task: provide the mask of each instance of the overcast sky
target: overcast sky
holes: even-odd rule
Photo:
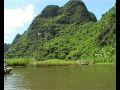
[[[25,31],[26,31],[32,21],[36,15],[40,13],[43,9],[45,6],[50,5],[57,5],[62,6],[68,1],[70,0],[5,0],[4,3],[4,42],[7,43],[11,43],[16,35],[16,34],[20,33],[21,34]],[[93,12],[96,16],[98,20],[100,19],[102,14],[103,14],[107,11],[112,7],[113,7],[116,2],[116,0],[82,0],[85,4],[89,11]]]

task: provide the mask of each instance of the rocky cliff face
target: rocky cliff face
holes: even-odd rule
[[[38,15],[38,17],[51,18],[53,18],[58,16],[61,17],[57,19],[57,22],[61,24],[67,24],[78,23],[76,24],[88,21],[97,21],[97,20],[94,14],[88,11],[84,3],[80,0],[72,0],[68,1],[63,7],[60,7],[56,5],[49,5],[45,7],[43,11],[42,11],[40,15]]]
[[[80,0],[70,0],[66,5],[65,3],[64,10],[62,17],[61,16],[60,20],[58,20],[59,23],[68,24],[76,23],[76,24],[88,21],[97,21],[95,15],[94,14],[89,12],[86,7],[84,3]]]

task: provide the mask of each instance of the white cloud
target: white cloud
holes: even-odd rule
[[[35,16],[34,7],[32,4],[29,4],[21,8],[9,9],[4,9],[4,40],[5,42],[10,40],[8,40],[9,38],[9,36],[16,32],[20,32],[16,30],[22,27],[24,27],[25,24],[31,22]]]

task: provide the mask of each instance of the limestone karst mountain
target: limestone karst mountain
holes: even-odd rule
[[[95,16],[92,12],[88,11],[89,10],[81,0],[69,0],[64,6],[60,7],[56,5],[50,5],[46,6],[40,14],[34,18],[33,22],[32,22],[27,31],[24,32],[20,37],[9,49],[5,54],[5,58],[18,58],[29,57],[34,58],[38,60],[55,59],[56,59],[76,60],[81,59],[93,59],[97,61],[106,61],[110,62],[114,61],[116,56],[115,57],[116,48],[115,50],[116,42],[116,6],[113,7],[103,15],[101,19],[98,22]]]

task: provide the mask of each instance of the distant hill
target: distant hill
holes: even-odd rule
[[[4,52],[7,52],[10,47],[10,44],[4,43]]]
[[[116,6],[112,7],[109,11],[102,15],[102,18],[98,21],[93,13],[89,11],[88,10],[84,3],[80,0],[70,0],[62,7],[60,7],[56,5],[49,5],[45,7],[41,13],[37,16],[36,16],[26,32],[21,35],[19,39],[15,42],[5,54],[6,59],[7,58],[14,58],[29,57],[34,58],[38,60],[55,59],[77,60],[80,59],[93,59],[97,61],[95,62],[111,62],[115,60],[116,50]]]

